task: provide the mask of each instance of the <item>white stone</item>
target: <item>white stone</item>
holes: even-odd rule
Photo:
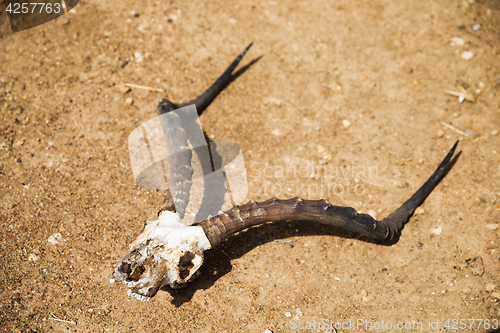
[[[143,60],[143,58],[140,52],[135,52],[134,55],[136,62],[142,62]]]
[[[492,292],[494,289],[495,291],[496,285],[492,283],[488,283],[485,288],[487,290],[485,291]]]
[[[498,229],[499,225],[500,224],[494,223],[490,223],[486,225],[486,228],[490,230],[494,230]]]
[[[465,42],[462,38],[458,37],[454,37],[452,38],[451,39],[452,45],[455,46],[462,46],[466,43]]]
[[[435,228],[432,228],[430,231],[435,234],[438,235],[440,235],[442,232],[442,228],[443,227],[439,226]]]
[[[61,233],[55,233],[48,238],[48,242],[55,245],[59,243],[59,241],[62,241],[62,237]]]
[[[281,136],[282,134],[281,130],[277,128],[276,130],[275,128],[272,132],[273,135],[277,136]]]
[[[462,56],[461,54],[462,59],[467,60],[469,60],[473,58],[474,56],[473,52],[469,51],[466,51],[462,52]]]

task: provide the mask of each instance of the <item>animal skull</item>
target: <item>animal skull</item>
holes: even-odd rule
[[[147,301],[157,293],[159,289],[168,284],[173,288],[178,288],[195,277],[203,262],[203,252],[211,247],[210,243],[201,227],[197,226],[187,226],[182,224],[178,214],[170,211],[163,211],[157,221],[148,221],[143,231],[131,245],[129,253],[122,258],[115,269],[110,283],[121,282],[129,287],[128,293],[142,301]]]

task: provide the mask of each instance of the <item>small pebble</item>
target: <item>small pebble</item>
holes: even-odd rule
[[[440,130],[438,130],[437,135],[439,138],[443,137],[444,135],[444,131]]]
[[[498,229],[499,225],[500,224],[494,223],[490,223],[486,225],[486,228],[489,230],[494,230]]]
[[[137,29],[138,31],[142,33],[146,33],[146,31],[149,27],[149,25],[146,21],[145,23],[140,24]]]
[[[465,97],[463,96],[459,96],[458,99],[459,103],[463,103],[465,101]]]
[[[420,207],[416,208],[416,209],[414,213],[414,215],[419,215],[424,214],[425,210],[421,207]]]
[[[289,318],[293,315],[289,312],[285,312],[285,316],[288,318]]]
[[[272,132],[273,135],[278,136],[282,135],[282,133],[280,129],[274,129]]]
[[[273,333],[271,330],[267,329],[262,333]]]
[[[282,105],[282,101],[276,98],[270,97],[272,98],[265,98],[263,101],[265,105],[275,105],[280,106]]]
[[[431,232],[437,235],[440,235],[442,232],[442,227],[440,226],[437,227],[430,230]]]
[[[318,145],[317,148],[317,152],[320,153],[324,152],[324,147],[320,145]]]
[[[481,25],[479,24],[474,24],[472,28],[474,31],[478,31],[481,30]]]
[[[143,60],[143,58],[140,52],[135,52],[134,55],[136,62],[142,62]]]
[[[56,144],[52,141],[49,141],[48,144],[51,148],[52,147]]]
[[[125,104],[132,105],[134,101],[131,97],[130,97],[128,98],[127,98],[125,102],[127,103]]]
[[[450,40],[452,41],[452,45],[461,46],[463,46],[465,43],[463,39],[459,37],[454,37]]]
[[[235,23],[236,25],[236,20],[234,18],[230,18],[229,21],[230,23],[234,25]]]
[[[500,292],[494,292],[490,294],[491,297],[495,299],[500,300]]]
[[[31,253],[28,257],[28,261],[37,261],[39,259],[37,255],[36,257],[36,255],[32,253],[32,255]]]
[[[346,128],[350,127],[351,126],[351,122],[347,120],[343,120],[342,123],[343,123],[343,127]]]
[[[55,245],[56,244],[57,244],[62,240],[62,236],[61,233],[55,233],[48,238],[48,242]]]
[[[474,56],[473,52],[469,51],[466,51],[462,52],[462,56],[461,54],[462,59],[467,60],[469,60],[473,58]]]
[[[480,257],[476,257],[472,260],[471,265],[472,272],[474,275],[481,276],[483,275],[485,270],[482,258]]]
[[[485,288],[487,290],[485,291],[492,292],[494,289],[495,291],[496,285],[494,285],[496,284],[488,283]]]
[[[492,136],[494,136],[498,135],[498,131],[497,130],[493,130],[491,133]]]

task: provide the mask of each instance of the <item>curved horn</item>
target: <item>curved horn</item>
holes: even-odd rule
[[[170,171],[169,182],[170,188],[164,201],[165,205],[161,208],[159,212],[166,211],[177,211],[182,219],[189,201],[189,194],[192,184],[193,169],[191,165],[192,152],[189,148],[187,134],[182,125],[182,120],[178,115],[171,111],[190,105],[195,104],[198,114],[200,114],[229,82],[233,78],[232,73],[253,43],[250,43],[236,58],[223,73],[204,93],[192,100],[186,103],[178,104],[172,102],[167,99],[161,99],[157,105],[157,112],[158,116],[168,117],[162,123],[168,147],[169,163],[171,167]],[[175,152],[170,150],[176,148]]]
[[[169,192],[166,197],[165,201],[165,205],[161,210],[177,211],[182,220],[189,201],[189,195],[192,183],[193,168],[191,166],[192,152],[188,145],[187,134],[182,125],[182,119],[176,112],[169,112],[175,110],[175,105],[167,99],[163,99],[158,102],[157,109],[158,116],[161,116],[161,123],[167,143],[167,150],[170,168],[169,185]]]
[[[458,144],[458,140],[453,147],[432,175],[418,191],[397,210],[379,222],[369,215],[356,213],[355,208],[334,206],[324,200],[303,200],[299,198],[284,200],[273,198],[263,202],[251,202],[241,206],[237,206],[225,212],[197,224],[202,227],[213,248],[230,236],[249,227],[269,222],[289,220],[300,221],[315,221],[325,224],[336,226],[368,237],[377,240],[392,240],[400,233],[408,219],[412,216],[415,209],[422,204],[425,199],[439,183],[454,164],[460,153],[452,159]]]

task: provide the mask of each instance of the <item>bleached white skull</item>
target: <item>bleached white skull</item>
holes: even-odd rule
[[[201,227],[197,226],[187,226],[181,223],[179,214],[164,210],[156,221],[148,221],[144,229],[134,242],[130,246],[130,251],[118,263],[114,271],[111,283],[118,282],[124,283],[129,289],[128,293],[143,301],[148,300],[156,294],[161,287],[168,285],[173,288],[177,288],[196,277],[199,269],[203,262],[203,252],[211,247],[210,243]]]

